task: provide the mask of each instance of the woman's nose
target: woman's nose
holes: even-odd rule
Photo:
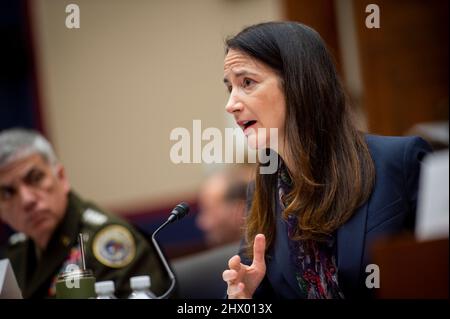
[[[237,111],[241,111],[243,107],[243,105],[242,100],[241,102],[235,93],[234,95],[233,91],[230,95],[226,105],[225,108],[227,112],[232,114],[233,113]]]

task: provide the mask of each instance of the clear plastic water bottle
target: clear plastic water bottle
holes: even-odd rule
[[[130,286],[132,290],[132,292],[129,297],[128,299],[155,299],[157,298],[150,290],[151,281],[149,276],[136,276],[130,278]]]
[[[114,282],[112,281],[103,281],[99,282],[95,282],[95,291],[97,295],[97,299],[116,299],[118,298],[114,295],[115,291]]]

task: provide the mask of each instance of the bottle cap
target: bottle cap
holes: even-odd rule
[[[96,294],[105,294],[114,293],[115,290],[114,283],[113,281],[103,281],[99,282],[96,282],[95,285],[95,290]]]
[[[143,289],[150,288],[151,283],[150,278],[149,276],[136,276],[130,278],[130,286],[133,290],[136,289]]]

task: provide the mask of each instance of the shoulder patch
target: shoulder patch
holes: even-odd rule
[[[24,233],[20,232],[19,233],[15,233],[10,236],[8,241],[10,245],[14,245],[27,240],[27,236]]]
[[[104,214],[90,208],[89,208],[84,211],[82,218],[84,222],[95,226],[99,226],[103,224],[107,221],[108,217]]]
[[[115,224],[117,225],[110,225],[99,231],[94,237],[92,247],[93,253],[96,259],[101,263],[109,267],[116,268],[121,268],[126,266],[134,259],[136,251],[135,242],[133,236],[129,230],[123,226]]]

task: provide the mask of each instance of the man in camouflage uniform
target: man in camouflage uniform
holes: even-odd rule
[[[126,298],[130,293],[129,278],[138,275],[149,275],[151,279],[151,289],[157,296],[163,294],[170,285],[167,276],[153,247],[129,224],[115,216],[105,213],[93,204],[84,201],[71,190],[63,166],[58,162],[51,146],[48,141],[36,132],[24,130],[15,129],[0,133],[0,218],[17,232],[10,237],[7,245],[0,253],[0,258],[9,258],[11,262],[24,298],[54,297],[57,276],[71,264],[80,264],[81,257],[77,235],[82,232],[85,250],[86,268],[91,269],[97,281],[113,280],[116,287],[116,295],[120,298]]]

